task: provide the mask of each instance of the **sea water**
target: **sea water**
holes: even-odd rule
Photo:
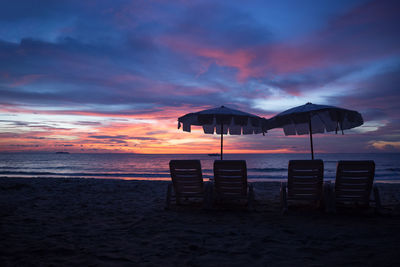
[[[170,159],[200,159],[204,178],[208,179],[213,177],[213,161],[220,158],[203,154],[170,154],[166,155],[154,154],[73,154],[37,153],[0,153],[0,177],[54,177],[71,178],[75,177],[90,178],[101,178],[135,180],[170,180],[169,163]],[[250,181],[283,181],[287,179],[287,168],[289,160],[296,159],[310,159],[310,154],[224,154],[224,159],[237,159],[246,160],[248,171],[248,177]],[[381,153],[351,154],[316,154],[315,158],[324,160],[324,180],[334,180],[338,160],[374,160],[376,165],[375,180],[383,182],[400,182],[400,153],[388,154]]]

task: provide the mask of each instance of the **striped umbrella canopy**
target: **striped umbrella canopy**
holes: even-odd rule
[[[300,135],[309,134],[310,136],[311,151],[312,159],[314,158],[312,134],[336,131],[336,132],[346,130],[360,126],[363,124],[363,118],[359,112],[333,106],[312,104],[313,103],[308,103],[301,106],[295,107],[278,114],[265,122],[265,127],[267,130],[275,128],[283,128],[285,135]]]
[[[238,135],[266,133],[265,125],[263,122],[265,119],[255,115],[237,110],[228,108],[223,106],[217,108],[209,109],[193,113],[189,113],[178,118],[178,130],[183,126],[183,131],[191,132],[191,125],[203,126],[204,133],[208,134],[212,134],[216,133],[221,135],[221,161],[223,158],[223,134]]]

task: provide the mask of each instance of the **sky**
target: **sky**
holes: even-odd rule
[[[0,11],[0,152],[65,151],[77,153],[215,153],[219,151],[219,135],[205,135],[200,127],[192,127],[191,134],[177,129],[177,118],[188,113],[223,105],[268,118],[287,109],[310,102],[357,110],[364,117],[364,126],[345,131],[345,135],[328,133],[314,135],[314,149],[316,153],[385,152],[400,152],[400,1],[375,1],[353,0],[320,1],[314,0],[240,1],[193,0],[101,1],[5,0]],[[282,129],[272,129],[265,135],[228,136],[224,138],[224,153],[307,153],[309,149],[309,136],[284,136]]]

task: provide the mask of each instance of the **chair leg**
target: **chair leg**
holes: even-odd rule
[[[288,210],[287,196],[286,191],[286,183],[282,181],[280,191],[281,204],[282,210],[282,214],[286,214]]]
[[[172,184],[168,184],[167,189],[166,204],[165,208],[166,210],[170,209],[171,196],[172,192]]]

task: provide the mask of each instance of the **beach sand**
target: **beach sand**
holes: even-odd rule
[[[302,209],[292,210],[286,215],[281,215],[279,203],[279,183],[268,182],[253,183],[256,194],[256,205],[253,211],[225,209],[204,210],[194,207],[174,207],[164,211],[167,182],[157,181],[135,181],[88,179],[17,178],[0,178],[0,266],[202,266],[372,266],[400,266],[400,184],[379,184],[385,214],[379,216],[371,212],[364,213],[326,214],[320,211]]]

